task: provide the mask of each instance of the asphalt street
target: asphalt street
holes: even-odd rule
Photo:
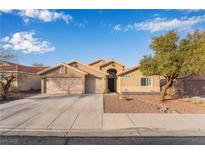
[[[205,145],[205,137],[200,136],[196,137],[197,136],[187,137],[172,137],[168,136],[158,137],[47,137],[27,136],[1,136],[0,139],[0,144],[3,145]]]

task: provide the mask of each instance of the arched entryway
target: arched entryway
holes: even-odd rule
[[[114,69],[110,69],[106,72],[108,73],[107,80],[107,87],[110,93],[111,92],[116,92],[117,86],[117,81],[116,83],[117,75],[116,77],[117,71]]]

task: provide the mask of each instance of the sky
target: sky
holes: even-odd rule
[[[51,66],[63,62],[68,62],[72,60],[78,60],[84,63],[89,63],[98,59],[114,59],[124,64],[129,68],[138,64],[143,55],[151,54],[154,52],[149,48],[152,38],[173,30],[178,32],[183,39],[188,32],[192,33],[195,29],[205,30],[205,10],[0,10],[0,51],[8,51],[17,55],[18,63],[26,65],[31,65],[34,63],[42,63],[47,66]]]

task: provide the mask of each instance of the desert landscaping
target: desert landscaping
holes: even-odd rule
[[[104,96],[104,112],[107,113],[178,113],[182,114],[184,113],[201,114],[205,113],[205,101],[190,98],[168,99],[162,102],[159,95],[125,95],[111,94],[107,94],[105,95]]]

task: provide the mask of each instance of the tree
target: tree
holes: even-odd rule
[[[11,87],[13,82],[16,78],[14,73],[10,72],[9,73],[6,67],[2,65],[1,67],[0,65],[0,82],[1,90],[2,90],[0,94],[1,98],[4,100],[6,100],[8,95],[8,93]],[[0,62],[8,61],[12,61],[17,57],[14,54],[7,52],[0,52]]]
[[[12,83],[15,79],[15,75],[12,73],[8,73],[0,72],[0,83],[2,90],[1,95],[0,93],[2,100],[6,100],[8,95],[9,90],[11,87]]]
[[[14,61],[16,59],[16,55],[13,54],[9,52],[4,51],[0,51],[0,62],[3,61]]]
[[[45,64],[41,63],[35,62],[37,63],[33,63],[32,66],[39,67],[45,66],[43,65]]]
[[[153,75],[158,75],[163,76],[166,80],[166,84],[163,86],[161,94],[161,100],[164,102],[167,89],[172,86],[174,80],[185,75],[193,73],[198,73],[205,70],[205,32],[201,32],[197,30],[192,34],[188,33],[185,38],[179,40],[179,36],[177,32],[169,32],[165,34],[158,37],[154,37],[152,42],[150,46],[154,53],[153,55],[147,55],[143,57],[140,62],[140,69],[144,75],[150,76]]]

